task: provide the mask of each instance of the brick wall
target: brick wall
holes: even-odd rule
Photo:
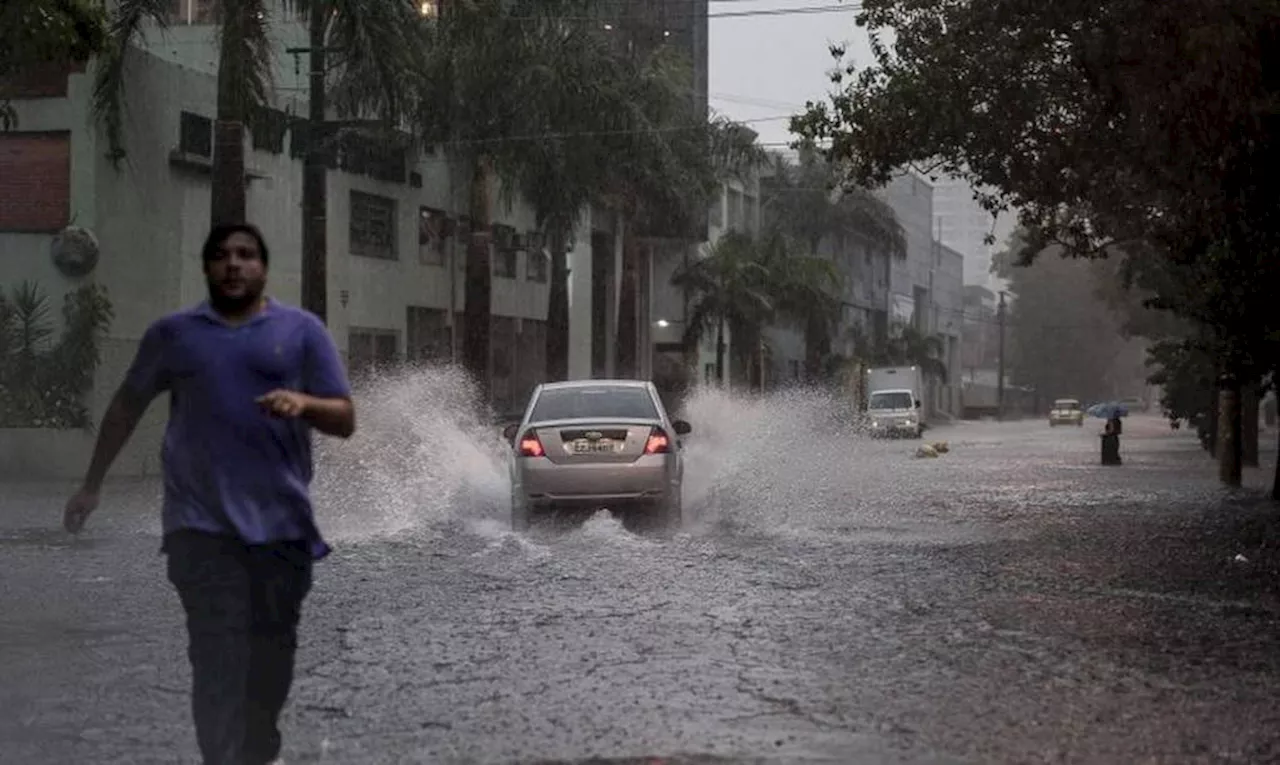
[[[0,133],[0,231],[15,232],[56,232],[68,224],[70,207],[70,133],[64,132],[28,133]]]
[[[45,63],[26,67],[20,72],[0,78],[0,98],[15,99],[58,98],[67,96],[68,84],[68,76],[73,73],[82,73],[85,68],[83,63]]]

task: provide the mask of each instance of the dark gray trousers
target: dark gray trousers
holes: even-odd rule
[[[192,669],[192,708],[199,747],[205,765],[266,765],[279,755],[282,743],[278,722],[292,684],[300,611],[312,581],[312,561],[305,542],[289,542],[266,545],[247,545],[238,539],[182,530],[165,536],[164,549],[168,556],[168,576],[179,595],[185,611],[189,639],[188,654]]]

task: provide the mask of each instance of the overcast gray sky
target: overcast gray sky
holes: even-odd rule
[[[827,49],[831,43],[846,44],[854,61],[862,66],[871,62],[865,34],[854,25],[857,3],[834,0],[710,0],[709,90],[712,109],[747,123],[760,134],[760,142],[777,145],[791,140],[785,115],[802,111],[806,100],[822,100],[832,87],[827,74],[834,65]],[[810,9],[835,9],[816,13]],[[739,13],[759,15],[719,16]]]
[[[844,45],[847,60],[864,67],[873,63],[866,32],[855,25],[858,3],[849,0],[709,0],[709,90],[712,109],[747,124],[758,133],[760,142],[773,149],[781,149],[794,138],[789,132],[787,115],[803,111],[806,100],[823,101],[832,88],[828,74],[835,64],[829,53],[830,44]],[[1001,214],[995,228],[999,251],[1015,223],[1011,214]],[[981,277],[965,275],[967,282],[984,282],[985,271]],[[992,289],[1004,289],[1003,283],[991,282]]]

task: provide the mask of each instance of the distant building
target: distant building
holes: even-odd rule
[[[964,369],[972,371],[986,368],[994,369],[998,364],[998,340],[997,309],[998,299],[995,293],[985,287],[971,284],[963,287],[963,344],[962,365]]]

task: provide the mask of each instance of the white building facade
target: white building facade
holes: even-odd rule
[[[938,337],[942,345],[942,360],[949,372],[947,381],[930,380],[927,404],[930,415],[957,416],[960,409],[959,396],[953,371],[960,368],[963,302],[964,255],[938,241],[935,228],[934,185],[918,174],[910,171],[899,175],[877,193],[893,210],[904,230],[906,241],[906,258],[893,261],[890,273],[890,324],[912,325],[924,335]]]
[[[206,291],[198,252],[209,227],[211,131],[215,100],[216,36],[205,0],[175,0],[174,24],[167,30],[149,29],[142,45],[128,52],[122,161],[116,166],[108,159],[105,134],[91,113],[93,70],[64,72],[20,93],[14,102],[20,120],[16,131],[0,134],[0,287],[6,294],[22,283],[37,284],[48,297],[54,317],[64,296],[89,281],[106,288],[115,315],[104,341],[89,408],[95,423],[120,380],[147,325],[160,316],[203,300]],[[343,160],[328,175],[328,326],[355,374],[393,360],[445,361],[456,347],[463,302],[464,241],[454,232],[465,213],[466,189],[453,181],[447,163],[438,155],[410,156],[377,145]],[[300,297],[302,164],[297,155],[294,115],[305,114],[305,59],[298,68],[285,48],[305,44],[305,27],[281,15],[273,27],[278,43],[275,101],[246,143],[248,218],[262,229],[272,251],[269,292],[295,305]],[[533,234],[534,219],[526,204],[502,205],[495,189],[491,367],[496,408],[518,407],[544,371],[549,265]],[[570,253],[570,377],[588,377],[613,368],[593,369],[593,348],[603,330],[592,310],[594,261],[604,261],[616,275],[620,249],[597,230],[604,222],[586,212]],[[84,471],[94,434],[80,430],[0,429],[0,466],[11,475],[72,477]],[[90,230],[99,242],[97,264],[88,274],[68,274],[58,268],[50,254],[55,238],[68,224]],[[168,408],[157,401],[114,472],[138,475],[158,471],[158,436]],[[616,289],[603,295],[616,310]]]

